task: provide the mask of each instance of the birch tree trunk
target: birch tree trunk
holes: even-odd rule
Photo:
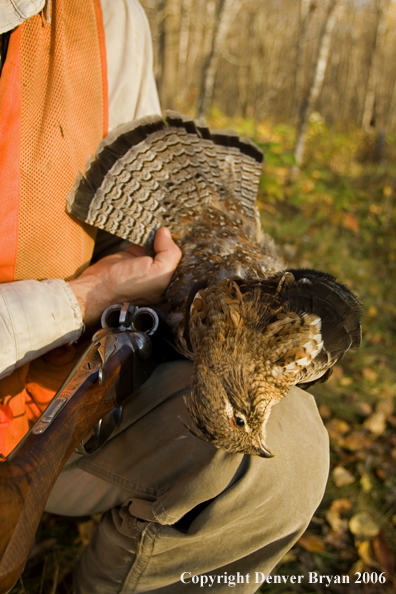
[[[295,80],[294,83],[294,105],[297,112],[299,100],[303,95],[304,85],[304,60],[306,40],[307,32],[311,13],[313,8],[310,0],[300,0],[300,24],[299,28],[296,52]]]
[[[329,58],[332,35],[336,21],[336,8],[341,0],[331,0],[319,41],[317,55],[314,68],[307,93],[303,100],[301,109],[294,154],[296,166],[294,172],[295,174],[302,162],[304,154],[309,117],[313,110],[322,88]]]
[[[178,67],[178,32],[179,26],[178,19],[179,13],[177,0],[160,0],[158,17],[159,19],[159,55],[161,66],[161,77],[157,82],[161,104],[163,109],[174,109],[176,105],[177,75]]]
[[[365,130],[369,130],[374,119],[374,112],[376,95],[377,79],[382,53],[383,43],[386,27],[386,23],[387,9],[389,5],[389,0],[378,0],[377,5],[377,25],[374,46],[371,58],[369,73],[366,91],[365,101],[362,119],[362,126]]]
[[[192,0],[181,0],[181,18],[179,44],[179,64],[177,78],[177,86],[179,90],[179,100],[184,103],[185,97],[188,93],[188,85],[186,84],[187,74],[187,62],[189,54],[190,38],[191,16],[193,9],[193,4]]]
[[[198,117],[203,117],[212,106],[215,81],[219,57],[221,48],[224,43],[231,24],[244,0],[219,0],[217,8],[212,40],[212,45],[203,65],[199,95],[197,113]]]

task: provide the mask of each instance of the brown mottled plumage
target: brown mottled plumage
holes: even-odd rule
[[[265,443],[265,428],[272,406],[282,398],[293,385],[307,385],[326,375],[347,350],[360,342],[360,305],[351,292],[329,275],[311,270],[285,270],[282,262],[277,256],[271,239],[261,232],[255,207],[262,156],[256,145],[232,132],[210,132],[205,126],[177,113],[167,111],[166,118],[152,117],[115,129],[99,146],[96,157],[89,162],[85,176],[80,176],[68,202],[68,211],[86,222],[151,249],[156,228],[167,225],[184,254],[165,294],[170,307],[167,320],[183,353],[194,361],[192,392],[186,403],[195,424],[194,433],[218,447],[234,452],[271,456]]]

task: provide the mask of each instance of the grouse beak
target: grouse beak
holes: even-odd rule
[[[270,452],[265,443],[263,439],[259,439],[259,454],[258,452],[259,457],[267,458],[271,458],[275,456]]]

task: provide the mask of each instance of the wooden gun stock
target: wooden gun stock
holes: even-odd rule
[[[15,583],[22,572],[34,540],[35,534],[51,490],[64,465],[77,446],[92,428],[115,407],[144,383],[152,371],[151,342],[146,333],[104,328],[95,334],[91,345],[77,364],[42,416],[4,462],[0,462],[0,594],[6,593]]]

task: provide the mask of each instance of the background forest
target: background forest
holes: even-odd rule
[[[339,364],[328,382],[312,388],[331,439],[331,472],[325,496],[305,534],[274,571],[274,575],[308,575],[309,570],[324,575],[350,575],[350,585],[282,584],[262,586],[262,592],[282,594],[315,592],[385,594],[396,592],[395,558],[396,550],[396,351],[395,344],[396,322],[395,277],[396,259],[396,2],[382,0],[141,0],[150,22],[154,46],[155,72],[163,108],[205,117],[212,128],[232,128],[257,142],[266,154],[259,194],[259,204],[264,229],[273,236],[290,266],[316,267],[334,274],[358,294],[364,306],[362,347]],[[99,518],[85,518],[71,525],[68,519],[45,515],[26,570],[12,594],[52,594],[70,591],[66,583],[59,586],[83,546],[88,542]]]

